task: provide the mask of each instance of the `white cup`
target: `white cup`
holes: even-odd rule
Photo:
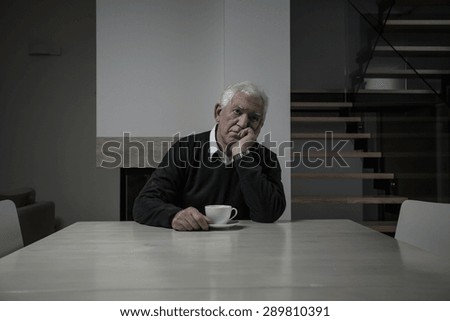
[[[227,223],[235,217],[238,213],[237,209],[231,206],[227,205],[206,205],[205,208],[206,216],[211,219],[212,223],[215,224],[222,224]],[[234,212],[232,216],[230,215]]]

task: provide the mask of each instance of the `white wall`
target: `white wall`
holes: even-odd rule
[[[0,60],[2,64],[0,75],[0,177],[0,191],[23,186],[30,186],[36,189],[38,199],[55,201],[56,214],[62,226],[81,220],[119,220],[119,170],[107,170],[96,168],[95,151],[96,147],[95,68],[95,0],[72,1],[68,0],[16,1],[2,1],[0,9],[0,25],[1,29],[0,46]],[[62,48],[62,56],[30,56],[27,49],[31,43],[52,42]]]
[[[97,137],[120,137],[124,131],[130,132],[132,136],[155,137],[171,137],[179,131],[183,137],[193,132],[212,128],[213,108],[223,87],[223,0],[97,0]]]

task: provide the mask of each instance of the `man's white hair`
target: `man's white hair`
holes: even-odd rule
[[[220,106],[223,108],[229,104],[236,93],[241,92],[252,97],[260,99],[263,106],[264,114],[265,117],[268,105],[268,98],[264,91],[260,89],[252,83],[248,81],[243,82],[237,83],[229,86],[224,90],[220,97],[219,102]]]

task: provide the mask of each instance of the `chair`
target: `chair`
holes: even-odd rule
[[[406,200],[401,206],[397,228],[395,236],[397,240],[405,242],[433,253],[441,256],[450,257],[450,204],[426,202],[411,200]]]
[[[17,212],[15,205],[11,200],[4,200],[0,202],[0,258],[19,249],[23,247],[22,235]]]
[[[156,168],[121,168],[120,175],[120,221],[133,221],[133,210],[134,202],[136,198],[146,183],[150,178],[155,169]]]
[[[55,232],[55,206],[54,202],[46,201],[36,201],[36,193],[34,189],[29,187],[24,187],[0,192],[0,201],[7,200],[11,200],[15,205],[19,220],[24,246],[26,246],[39,240]]]

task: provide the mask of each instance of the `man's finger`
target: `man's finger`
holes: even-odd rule
[[[199,230],[201,228],[197,221],[197,220],[194,216],[195,214],[189,212],[189,213],[186,214],[184,218],[185,218],[187,225],[189,225],[189,228],[190,226],[192,230]]]
[[[185,230],[189,231],[196,230],[209,230],[209,224],[210,220],[206,216],[201,213],[195,208],[189,207],[177,213],[174,218],[172,222],[172,227],[177,230]]]
[[[198,224],[202,230],[209,230],[209,222],[210,220],[204,215],[200,213],[196,215],[196,219]]]

